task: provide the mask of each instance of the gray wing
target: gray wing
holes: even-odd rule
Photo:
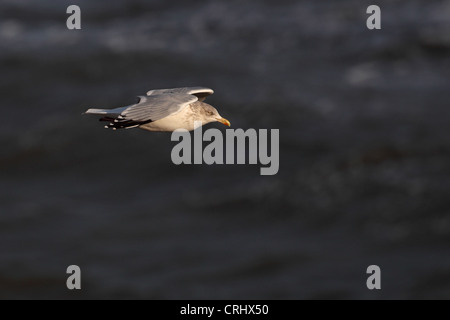
[[[156,121],[178,112],[186,106],[198,100],[197,97],[189,94],[179,93],[166,93],[164,94],[157,94],[149,96],[139,96],[140,100],[137,104],[130,106],[123,111],[121,113],[118,118],[121,119],[130,120],[136,122],[141,122]]]
[[[157,94],[149,96],[139,96],[140,99],[138,103],[130,106],[107,110],[99,109],[91,109],[86,113],[100,114],[104,116],[99,120],[111,122],[104,127],[116,129],[127,128],[132,128],[147,123],[159,120],[173,114],[175,114],[188,105],[198,100],[197,97],[189,94],[179,93],[167,93],[165,94]]]
[[[160,89],[151,90],[147,92],[147,96],[150,96],[160,94],[165,94],[176,93],[194,95],[198,98],[199,102],[205,100],[207,96],[211,95],[215,92],[211,89],[206,87],[182,87],[182,88]]]

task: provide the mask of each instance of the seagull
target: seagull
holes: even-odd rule
[[[230,127],[230,122],[226,119],[222,117],[214,107],[204,102],[205,98],[215,92],[212,89],[204,87],[182,87],[184,88],[158,89],[148,91],[145,96],[138,96],[139,100],[136,104],[112,109],[88,109],[84,114],[92,114],[102,117],[98,120],[109,122],[104,128],[111,128],[114,130],[123,128],[128,129],[138,127],[150,131],[167,131],[171,132],[177,129],[184,129],[191,131],[204,124],[216,121],[224,124]]]

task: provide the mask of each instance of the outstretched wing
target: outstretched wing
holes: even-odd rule
[[[207,96],[211,95],[215,92],[211,89],[206,87],[183,87],[183,88],[161,89],[159,89],[151,90],[147,92],[147,96],[157,95],[162,94],[167,94],[176,93],[193,95],[197,97],[199,101],[201,101],[205,100]]]
[[[125,119],[141,122],[154,121],[159,120],[168,116],[176,113],[186,106],[198,100],[197,97],[189,94],[179,93],[167,93],[163,94],[158,94],[150,96],[139,96],[140,100],[137,104],[131,106],[124,110],[120,115]]]
[[[104,121],[109,121],[110,123],[106,127],[115,129],[122,128],[129,128],[138,126],[147,123],[159,120],[173,114],[175,114],[188,105],[198,100],[196,96],[184,93],[166,93],[162,94],[156,94],[149,96],[139,96],[140,99],[138,103],[127,107],[113,109],[106,115],[99,120]]]

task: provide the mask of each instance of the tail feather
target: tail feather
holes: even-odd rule
[[[108,109],[98,109],[92,108],[87,110],[84,114],[92,114],[102,116],[99,120],[100,121],[110,122],[106,126],[105,124],[105,128],[112,128],[113,130],[126,128],[125,129],[133,128],[146,123],[151,122],[151,120],[145,121],[136,121],[129,119],[124,118],[121,114],[124,108]]]
[[[104,115],[109,113],[110,111],[111,110],[103,109],[99,109],[92,108],[88,109],[85,113],[85,114],[89,114]]]

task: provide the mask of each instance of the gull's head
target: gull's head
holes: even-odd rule
[[[202,110],[202,122],[207,123],[216,121],[228,126],[230,126],[230,122],[226,119],[221,116],[215,108],[205,103]]]

